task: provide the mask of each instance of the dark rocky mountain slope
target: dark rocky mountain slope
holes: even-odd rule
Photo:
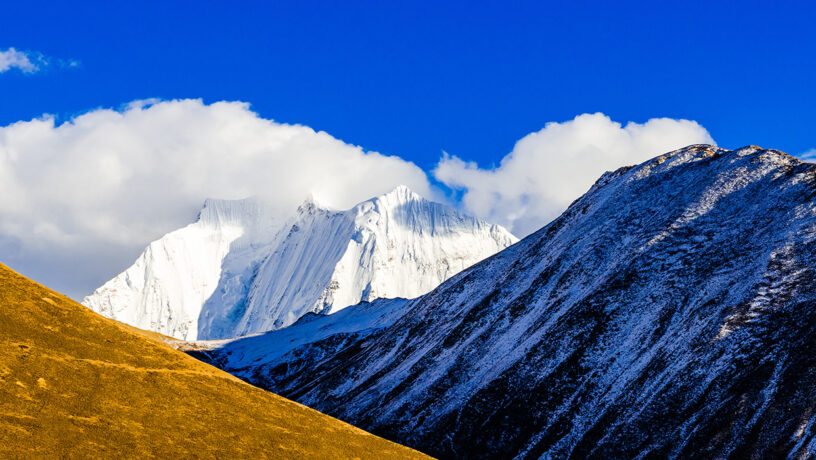
[[[246,379],[377,434],[442,458],[641,457],[726,458],[807,457],[816,449],[816,167],[774,150],[747,147],[732,151],[699,144],[662,155],[640,165],[607,173],[555,221],[513,246],[450,279],[429,294],[401,305],[402,313],[381,327],[317,338],[264,361],[262,352],[249,361],[233,352],[242,340],[225,344],[207,353],[208,358]]]

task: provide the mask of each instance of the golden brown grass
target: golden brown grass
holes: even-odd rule
[[[171,348],[159,334],[139,330],[102,317],[71,300],[28,279],[0,264],[0,457],[69,457],[300,458],[425,458],[422,454],[372,435],[333,418],[247,384],[226,373]]]

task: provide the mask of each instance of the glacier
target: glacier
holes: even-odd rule
[[[388,193],[363,202],[347,210],[332,210],[309,198],[287,219],[276,218],[282,214],[255,198],[239,200],[207,200],[196,221],[151,243],[131,266],[86,297],[82,303],[105,316],[183,340],[232,338],[289,326],[307,313],[331,314],[358,303],[383,298],[412,298],[425,294],[456,273],[519,241],[504,228],[477,220],[450,207],[424,199],[403,185]]]

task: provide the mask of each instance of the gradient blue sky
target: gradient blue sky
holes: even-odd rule
[[[756,3],[746,2],[418,2],[210,2],[44,2],[6,2],[0,16],[0,49],[14,47],[81,63],[78,68],[53,68],[30,76],[8,71],[0,75],[0,126],[52,112],[63,119],[97,107],[117,107],[131,100],[147,98],[194,98],[248,101],[261,116],[283,122],[305,124],[367,149],[399,155],[429,171],[444,150],[490,166],[512,149],[514,141],[552,121],[568,120],[580,113],[601,111],[617,121],[644,121],[655,116],[698,120],[723,147],[757,144],[797,154],[816,147],[816,57],[813,23],[816,12],[813,2]]]

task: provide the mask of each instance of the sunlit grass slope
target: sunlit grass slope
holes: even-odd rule
[[[0,457],[131,457],[234,458],[238,457],[399,458],[424,457],[418,453],[365,432],[323,414],[254,387],[165,345],[157,335],[150,335],[102,317],[75,302],[21,276],[0,263]]]

